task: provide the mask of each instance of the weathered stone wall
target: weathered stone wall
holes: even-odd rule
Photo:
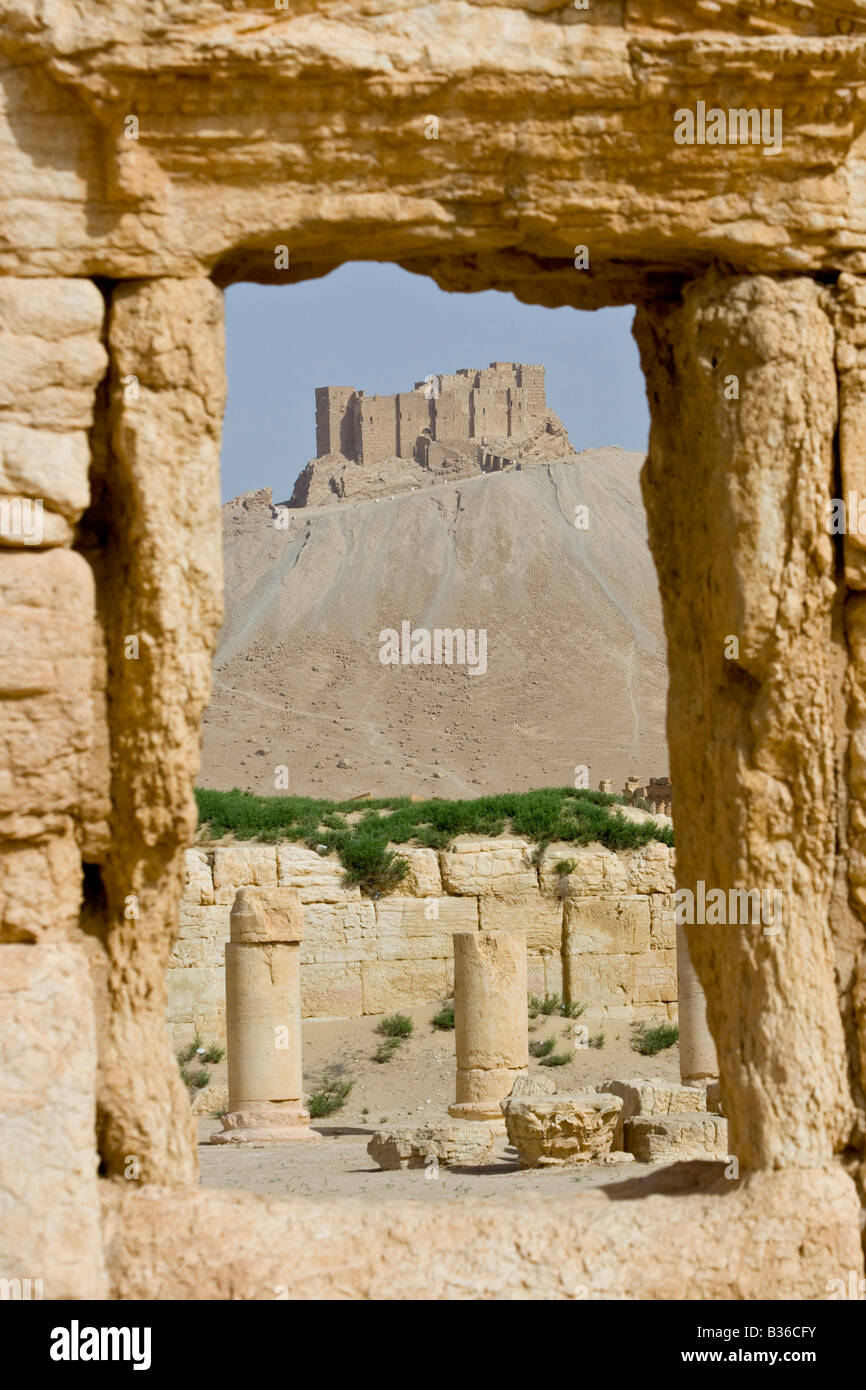
[[[400,892],[372,901],[356,888],[344,888],[340,861],[295,844],[222,846],[187,850],[179,935],[168,965],[168,1020],[175,1042],[186,1041],[196,1032],[210,1040],[225,1035],[224,947],[229,938],[229,913],[239,886],[296,888],[305,906],[301,965],[302,1012],[307,1017],[377,1014],[439,999],[453,990],[453,932],[522,930],[527,933],[529,991],[540,995],[556,993],[586,1006],[586,1015],[624,1019],[665,1019],[676,1016],[676,960],[673,915],[673,852],[656,840],[641,850],[615,853],[599,847],[549,846],[536,866],[534,844],[519,838],[482,839],[462,836],[446,851],[400,846],[411,871]],[[556,874],[555,862],[568,858],[577,863],[573,874]]]

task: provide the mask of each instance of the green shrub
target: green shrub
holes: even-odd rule
[[[182,1068],[194,1059],[199,1049],[204,1046],[201,1038],[197,1034],[193,1040],[182,1049],[177,1055],[178,1061]]]
[[[570,875],[575,871],[577,864],[575,860],[570,858],[566,858],[557,861],[554,865],[554,873],[563,877]]]
[[[435,1028],[441,1030],[450,1030],[455,1028],[455,1010],[453,1004],[450,1005],[445,1005],[433,1018],[432,1023]]]
[[[358,839],[346,838],[338,850],[345,872],[345,880],[348,886],[358,886],[370,896],[384,896],[394,891],[407,875],[410,869],[407,861],[388,848],[385,840],[378,836],[369,835]]]
[[[342,1080],[331,1074],[326,1074],[319,1089],[308,1096],[307,1107],[312,1118],[320,1118],[333,1113],[344,1105],[354,1085],[354,1080]]]
[[[563,1018],[575,1019],[581,1016],[585,1010],[585,1005],[576,1002],[572,1003],[567,1003],[563,1002],[560,1006],[560,1013]]]
[[[533,1019],[537,1018],[541,1010],[542,1001],[538,996],[532,995],[528,995],[528,1016]]]
[[[378,1026],[377,1031],[385,1036],[399,1040],[410,1036],[414,1030],[414,1023],[410,1017],[404,1014],[396,1013],[382,1018]]]
[[[605,1041],[605,1034],[601,1032],[588,1038],[588,1044],[590,1048],[600,1049],[604,1047]]]
[[[201,1060],[205,1063],[216,1064],[222,1061],[225,1055],[225,1049],[218,1044],[213,1043],[205,1051]]]
[[[674,1045],[678,1040],[678,1026],[670,1023],[662,1023],[652,1028],[645,1025],[636,1025],[632,1039],[632,1047],[642,1055],[649,1056],[654,1055]]]
[[[534,1040],[529,1043],[529,1054],[536,1058],[543,1058],[550,1055],[553,1051],[555,1045],[555,1041],[552,1037],[545,1040]]]
[[[567,1065],[573,1058],[574,1054],[571,1051],[566,1053],[553,1053],[540,1059],[540,1065],[553,1067],[557,1067]]]
[[[197,1089],[202,1089],[210,1083],[211,1079],[211,1073],[205,1069],[202,1069],[194,1075],[192,1085]]]
[[[460,833],[495,836],[507,831],[534,841],[540,848],[553,841],[581,844],[597,841],[612,849],[638,847],[654,839],[673,845],[671,828],[657,826],[650,820],[638,825],[619,814],[622,797],[569,787],[482,797],[464,801],[432,800],[414,803],[408,798],[387,798],[370,801],[356,824],[348,826],[346,817],[358,811],[358,803],[289,796],[260,797],[248,792],[197,789],[200,835],[213,841],[230,833],[239,839],[286,840],[324,846],[325,852],[337,852],[351,882],[379,893],[391,892],[404,876],[385,855],[388,846],[412,841],[435,849],[444,848]]]
[[[374,1060],[379,1063],[384,1063],[390,1061],[399,1047],[402,1040],[397,1037],[390,1037],[379,1044],[374,1054]]]
[[[559,1010],[561,1002],[560,996],[556,994],[546,996],[544,1000],[540,1003],[539,1010],[540,1014],[547,1016],[553,1015]]]

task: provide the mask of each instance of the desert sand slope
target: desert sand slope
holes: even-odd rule
[[[274,768],[288,765],[290,793],[339,797],[417,793],[452,797],[573,783],[575,766],[588,764],[592,786],[602,777],[647,776],[668,771],[664,734],[665,656],[657,583],[648,547],[639,490],[640,455],[610,448],[585,452],[576,459],[444,484],[387,499],[292,510],[286,530],[277,527],[265,493],[251,494],[224,507],[226,614],[215,664],[214,698],[206,720],[201,785],[274,793]],[[379,659],[381,629],[399,629],[404,620],[416,628],[487,629],[487,671],[471,676],[465,666],[383,665]],[[589,529],[575,528],[575,507],[589,507]]]

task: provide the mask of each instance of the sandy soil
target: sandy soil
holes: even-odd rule
[[[416,1029],[387,1064],[372,1059],[380,1039],[375,1015],[353,1020],[304,1020],[304,1078],[307,1094],[316,1089],[327,1071],[356,1082],[344,1108],[313,1126],[327,1138],[323,1145],[212,1146],[206,1141],[220,1126],[214,1115],[199,1119],[201,1182],[203,1186],[230,1187],[273,1195],[391,1197],[398,1195],[433,1201],[471,1194],[483,1197],[533,1191],[551,1193],[620,1180],[645,1171],[644,1166],[613,1167],[589,1164],[582,1170],[522,1170],[504,1135],[485,1168],[443,1169],[433,1181],[421,1170],[381,1172],[365,1152],[369,1136],[378,1128],[428,1124],[446,1117],[446,1106],[454,1097],[454,1033],[435,1030],[430,1022],[440,1003],[408,1010]],[[612,1079],[639,1076],[679,1080],[679,1063],[677,1046],[649,1059],[631,1048],[631,1025],[590,1022],[590,1034],[605,1031],[604,1047],[575,1049],[570,1037],[575,1021],[552,1017],[530,1020],[530,1040],[555,1037],[557,1052],[573,1051],[573,1061],[560,1068],[545,1068],[530,1058],[530,1073],[554,1077],[560,1093]],[[213,1068],[213,1085],[225,1080],[225,1065]]]
[[[590,786],[609,776],[619,788],[630,773],[646,778],[667,773],[665,721],[666,665],[660,604],[639,490],[640,455],[607,449],[587,451],[574,461],[434,486],[405,496],[292,511],[290,527],[277,530],[265,505],[230,503],[223,510],[226,614],[215,662],[213,700],[205,716],[201,786],[344,799],[363,794],[458,797],[573,784],[576,766],[588,766]],[[471,676],[465,666],[382,665],[380,631],[399,628],[404,620],[417,627],[483,629],[487,634],[487,670]],[[590,507],[589,530],[574,528],[576,505]],[[289,769],[289,785],[275,781],[280,767]]]

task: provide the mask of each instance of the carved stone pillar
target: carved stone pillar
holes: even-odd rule
[[[736,917],[744,912],[736,890],[781,893],[781,921],[694,923],[685,927],[692,962],[706,993],[708,1022],[716,1043],[731,1150],[743,1167],[818,1166],[849,1140],[854,1115],[835,978],[831,912],[839,822],[834,763],[839,677],[833,623],[837,592],[836,556],[826,520],[832,491],[837,403],[833,331],[826,289],[808,278],[726,277],[712,273],[685,286],[677,301],[641,307],[634,325],[647,382],[652,424],[643,488],[664,610],[670,673],[668,730],[675,809],[678,888],[695,894],[719,889]]]

